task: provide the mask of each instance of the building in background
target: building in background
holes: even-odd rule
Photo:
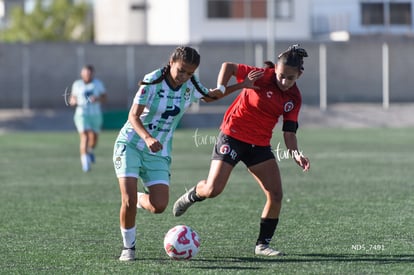
[[[100,0],[95,1],[93,13],[94,15],[94,23],[95,43],[100,44],[116,44],[147,43],[148,17],[149,5],[146,0]],[[167,3],[171,1],[159,1]]]
[[[414,0],[312,0],[311,13],[312,37],[317,38],[321,38],[329,36],[329,38],[335,38],[335,35],[340,35],[363,36],[387,34],[413,36],[414,24],[413,18],[414,4]]]
[[[225,41],[267,40],[269,36],[277,40],[347,40],[351,36],[387,34],[406,35],[412,36],[414,30],[413,19],[414,0],[278,0],[170,0],[166,1],[156,0],[100,0],[95,2],[94,8],[95,22],[95,43],[102,44],[145,43],[152,44],[178,44]],[[273,12],[267,9],[268,5],[273,6]]]
[[[198,43],[212,41],[226,41],[265,40],[269,33],[267,6],[267,0],[172,0],[165,1],[156,0],[100,0],[95,2],[94,8],[95,26],[95,42],[99,44],[114,44],[134,43],[138,42],[152,44],[179,44]],[[274,0],[274,33],[277,38],[286,40],[295,39],[306,40],[311,39],[310,18],[310,0],[297,1],[291,0]]]
[[[93,5],[95,44],[133,44],[137,43],[148,44],[194,44],[206,42],[239,41],[290,40],[346,40],[353,36],[379,35],[386,34],[412,36],[414,32],[414,0],[70,0],[74,2],[85,1]],[[36,0],[0,0],[0,29],[7,26],[9,12],[16,5],[24,7],[25,12],[29,13]],[[54,0],[41,0],[46,5]]]

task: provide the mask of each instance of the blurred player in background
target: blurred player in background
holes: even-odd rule
[[[173,215],[178,216],[184,214],[187,209],[196,202],[215,197],[222,193],[227,183],[234,166],[240,161],[244,163],[265,194],[266,202],[261,215],[260,228],[255,248],[255,255],[278,256],[284,253],[269,247],[278,223],[282,200],[282,188],[280,172],[270,144],[273,130],[281,115],[283,119],[283,135],[286,146],[295,162],[306,172],[310,167],[310,162],[299,150],[297,142],[296,133],[298,126],[298,116],[301,105],[301,94],[295,82],[303,73],[303,58],[308,56],[306,51],[295,44],[279,55],[274,69],[268,64],[262,68],[227,62],[223,63],[218,76],[218,84],[226,86],[232,76],[236,78],[240,88],[244,88],[226,112],[221,126],[219,135],[213,151],[209,174],[207,179],[201,181],[178,199],[175,203],[173,209]],[[227,87],[225,95],[233,91]]]
[[[82,170],[87,173],[91,168],[91,163],[95,162],[94,148],[96,147],[98,140],[98,135],[101,129],[103,121],[101,106],[101,104],[106,102],[106,93],[104,85],[100,80],[94,77],[95,71],[93,65],[85,65],[81,70],[80,77],[82,78],[75,81],[72,86],[71,94],[69,104],[72,106],[76,106],[74,117],[74,122],[80,137],[80,155]]]
[[[190,47],[177,47],[171,55],[167,66],[146,74],[141,82],[128,115],[128,120],[120,131],[114,146],[113,159],[115,171],[118,178],[121,195],[120,220],[120,228],[123,240],[123,249],[119,261],[131,261],[135,259],[136,226],[135,224],[137,208],[142,208],[152,213],[162,213],[168,205],[169,197],[171,147],[174,132],[185,111],[190,107],[192,103],[201,99],[208,102],[223,96],[222,91],[218,88],[209,91],[199,81],[195,74],[200,62],[200,56],[196,50]],[[147,193],[138,192],[137,185],[139,177],[142,182]]]

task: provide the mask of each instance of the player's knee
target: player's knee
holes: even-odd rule
[[[155,214],[159,214],[164,212],[167,207],[168,203],[169,202],[151,202],[151,206],[150,212],[154,213]]]

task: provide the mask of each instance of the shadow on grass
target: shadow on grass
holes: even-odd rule
[[[332,254],[312,253],[310,254],[290,254],[280,257],[267,257],[263,256],[253,257],[228,257],[206,258],[197,258],[191,259],[191,262],[208,263],[237,263],[248,262],[252,263],[271,262],[290,262],[294,263],[307,262],[371,262],[387,264],[392,263],[414,263],[414,254],[383,255],[367,254],[360,255],[356,254]],[[168,259],[142,259],[145,261],[149,260],[150,261],[169,262],[172,260],[167,258]]]
[[[275,257],[271,258],[261,257],[242,257],[226,258],[231,260],[233,262],[237,261],[246,262],[293,262],[291,263],[300,262],[373,262],[382,264],[397,263],[414,263],[414,254],[383,255],[365,254],[361,255],[355,254],[327,254],[316,253],[312,254],[289,254],[282,257]],[[206,259],[200,259],[200,261],[222,261],[225,259],[216,259],[212,260]]]
[[[268,266],[265,263],[325,263],[363,263],[390,264],[395,264],[414,263],[414,254],[392,255],[366,255],[344,254],[290,254],[285,256],[276,258],[256,257],[233,257],[194,259],[190,260],[194,263],[199,263],[199,265],[192,265],[191,269],[208,270],[212,270],[216,269],[221,271],[242,270],[256,272]]]
[[[382,265],[393,264],[407,264],[414,263],[414,254],[383,255],[365,254],[361,255],[357,254],[329,254],[316,253],[312,254],[291,254],[281,257],[274,257],[270,258],[266,257],[223,257],[201,258],[195,258],[190,261],[176,261],[175,263],[170,259],[156,259],[154,258],[138,259],[137,262],[151,262],[151,265],[155,260],[158,265],[171,267],[172,262],[175,269],[182,264],[193,271],[197,270],[201,271],[204,270],[225,272],[239,271],[256,272],[268,268],[267,263],[285,263],[289,264],[314,263],[328,263],[332,264],[347,263],[373,263]]]

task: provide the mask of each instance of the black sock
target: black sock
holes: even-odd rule
[[[199,197],[196,192],[195,189],[190,192],[188,197],[191,202],[197,202],[205,200],[205,198]]]
[[[256,245],[263,244],[268,245],[270,242],[275,232],[279,219],[274,219],[262,218],[260,224],[260,229],[259,236],[257,240]]]

